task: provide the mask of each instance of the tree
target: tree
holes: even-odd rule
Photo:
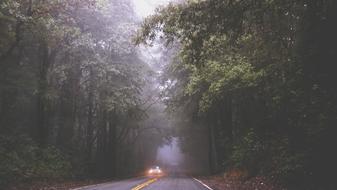
[[[138,146],[133,145],[138,142],[148,143],[153,136],[158,137],[156,129],[149,129],[150,135],[146,136],[141,132],[149,128],[148,123],[144,123],[146,116],[146,100],[143,96],[147,75],[151,70],[147,64],[140,59],[137,48],[132,44],[131,37],[136,31],[135,15],[132,8],[131,1],[120,0],[94,1],[71,0],[53,1],[29,1],[17,0],[13,1],[1,1],[0,6],[0,74],[0,159],[0,165],[3,171],[0,175],[0,179],[6,179],[5,184],[14,180],[47,179],[72,176],[83,177],[120,177],[134,174],[145,167],[145,160],[139,161],[138,167],[133,167],[134,160],[138,157],[145,157],[146,152],[141,152]],[[149,147],[153,153],[161,143]],[[20,165],[18,172],[14,167]]]
[[[330,72],[334,58],[325,53],[336,49],[330,45],[335,39],[331,32],[335,31],[330,23],[337,18],[332,10],[337,5],[331,1],[306,2],[293,0],[287,1],[215,1],[188,1],[178,4],[172,4],[157,10],[157,14],[145,19],[136,39],[137,43],[151,44],[157,38],[164,40],[167,47],[176,42],[180,45],[176,60],[169,67],[166,78],[172,84],[167,87],[167,102],[169,109],[192,114],[184,114],[181,119],[190,122],[180,125],[191,131],[196,129],[188,127],[196,122],[208,129],[210,172],[216,172],[235,167],[246,169],[252,176],[263,173],[274,174],[292,184],[297,185],[312,178],[321,185],[320,178],[330,179],[330,175],[311,167],[320,165],[321,159],[310,159],[320,154],[317,147],[323,148],[334,143],[334,139],[325,133],[335,134],[329,126],[334,122],[335,112],[329,105],[336,100],[334,96],[336,89],[330,82],[334,80]],[[316,135],[329,139],[322,144],[322,140],[312,139]],[[186,132],[181,134],[183,138],[189,136]],[[326,165],[335,166],[330,160]],[[325,154],[325,158],[331,158],[331,155]],[[326,180],[330,185],[333,180]]]

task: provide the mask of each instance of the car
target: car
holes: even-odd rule
[[[164,173],[160,167],[158,166],[154,166],[156,167],[152,167],[148,170],[147,175],[150,176],[162,176]]]

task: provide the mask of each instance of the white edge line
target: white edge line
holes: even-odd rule
[[[209,190],[214,190],[208,186],[201,181],[195,178],[192,178],[201,184]]]

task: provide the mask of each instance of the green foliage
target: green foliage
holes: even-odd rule
[[[230,163],[229,167],[230,166],[240,168],[244,168],[248,169],[251,173],[255,175],[263,164],[263,157],[266,152],[266,147],[261,139],[253,130],[254,129],[250,129],[247,134],[243,136],[241,140],[233,146],[233,150]]]
[[[261,76],[261,72],[256,72],[251,64],[248,64],[243,58],[231,57],[227,57],[222,60],[224,62],[220,63],[215,61],[211,61],[206,64],[201,71],[197,71],[191,74],[190,80],[186,88],[186,93],[190,96],[196,93],[201,89],[205,88],[206,90],[202,92],[202,97],[200,101],[200,112],[205,112],[215,104],[213,103],[222,99],[226,95],[238,92],[243,89],[248,88],[256,87]]]
[[[147,74],[154,71],[140,58],[138,51],[130,39],[135,35],[137,24],[131,0],[50,0],[46,1],[4,0],[0,2],[0,132],[5,143],[6,136],[16,142],[6,143],[16,147],[9,151],[5,144],[0,144],[1,152],[1,165],[2,169],[1,179],[11,182],[16,179],[21,180],[36,180],[50,178],[67,177],[70,170],[77,177],[119,177],[123,174],[129,175],[141,169],[144,160],[133,163],[134,155],[138,154],[145,159],[146,152],[135,150],[139,147],[134,145],[137,141],[158,138],[158,143],[161,137],[154,132],[145,137],[142,133],[143,128],[149,128],[147,123],[142,123],[147,115],[149,101],[144,95],[145,82],[153,79]],[[15,133],[26,134],[31,140],[23,136],[13,139]],[[149,146],[152,152],[160,143]],[[63,158],[62,153],[69,155],[67,159]],[[69,159],[73,163],[71,168],[68,163]],[[119,165],[128,165],[128,167],[119,167]],[[56,146],[59,150],[51,147]]]
[[[274,168],[272,171],[273,174],[281,179],[288,180],[295,179],[297,175],[298,176],[303,176],[306,171],[306,156],[307,156],[304,152],[304,151],[294,153],[290,152],[289,147],[289,140],[285,138],[284,139],[276,140],[274,142],[270,148],[272,149],[271,153],[272,159],[272,166],[270,166]]]
[[[0,135],[0,177],[1,179],[0,184],[3,185],[14,182],[18,182],[36,180],[61,179],[66,178],[71,176],[71,165],[69,161],[59,150],[54,147],[50,147],[42,148],[38,147],[31,139],[26,136],[22,135],[14,136],[8,136]]]
[[[178,44],[177,57],[167,71],[166,81],[173,81],[167,90],[168,97],[166,99],[169,110],[176,110],[175,115],[181,122],[185,132],[181,133],[182,137],[189,136],[188,130],[195,130],[192,126],[197,123],[209,129],[213,127],[215,131],[209,143],[213,146],[209,158],[213,162],[220,160],[228,167],[243,167],[254,173],[265,172],[293,182],[297,179],[312,179],[314,175],[318,180],[333,182],[331,176],[337,168],[335,162],[336,157],[329,153],[329,145],[336,144],[336,138],[331,134],[336,134],[336,93],[336,76],[334,71],[336,56],[329,53],[336,51],[336,29],[332,28],[337,18],[335,11],[337,3],[333,1],[264,0],[260,1],[248,0],[206,0],[204,1],[186,1],[161,8],[144,22],[136,39],[137,43],[151,44],[157,37],[164,40],[167,46]],[[227,145],[216,143],[226,140]],[[220,170],[210,167],[211,172]]]

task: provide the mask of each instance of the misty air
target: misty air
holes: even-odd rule
[[[337,152],[337,85],[336,65],[337,55],[337,0],[115,0],[0,0],[0,190],[336,190]]]

